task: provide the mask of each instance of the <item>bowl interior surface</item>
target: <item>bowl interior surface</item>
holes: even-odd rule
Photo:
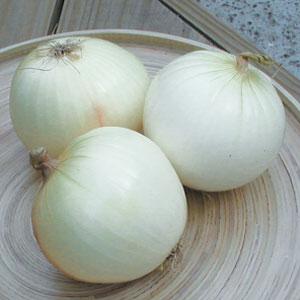
[[[40,251],[32,233],[31,222],[31,210],[35,194],[40,186],[40,178],[32,169],[29,164],[27,151],[18,139],[12,127],[9,115],[9,95],[12,76],[23,55],[37,44],[40,39],[13,48],[0,55],[0,256],[0,299],[30,300],[41,299],[155,299],[159,300],[172,299],[205,300],[218,299],[300,299],[300,230],[299,226],[300,188],[300,121],[287,109],[287,126],[285,140],[279,156],[275,159],[269,169],[255,181],[241,188],[221,193],[203,193],[186,189],[189,208],[188,224],[182,239],[180,253],[177,264],[168,264],[164,270],[157,270],[142,278],[129,283],[109,285],[96,285],[77,282],[65,277],[48,262]],[[123,32],[95,31],[87,34],[106,38],[119,44],[138,56],[144,63],[151,76],[155,75],[159,69],[180,55],[197,48],[211,48],[202,44],[178,38],[155,34]]]

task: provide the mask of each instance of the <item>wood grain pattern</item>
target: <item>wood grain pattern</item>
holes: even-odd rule
[[[4,300],[54,300],[81,299],[130,300],[134,299],[155,300],[230,300],[234,299],[253,300],[299,300],[300,290],[300,218],[299,214],[300,200],[300,118],[296,118],[287,108],[287,127],[285,141],[280,153],[267,172],[250,184],[230,192],[218,193],[201,193],[186,189],[189,205],[189,219],[182,242],[182,259],[175,270],[169,267],[163,271],[157,270],[142,278],[125,284],[107,285],[95,285],[76,282],[66,278],[50,265],[40,251],[33,237],[30,218],[32,203],[40,181],[38,176],[29,165],[27,152],[16,136],[9,117],[9,92],[12,75],[23,55],[40,42],[48,37],[19,45],[0,52],[0,239],[0,298]],[[159,69],[180,55],[192,49],[212,49],[203,44],[178,38],[155,34],[142,35],[141,32],[120,31],[93,31],[85,34],[113,40],[141,58],[152,77]],[[290,100],[285,98],[285,104]]]
[[[163,5],[157,0],[124,0],[120,1],[114,0],[95,0],[79,1],[65,0],[58,28],[58,32],[62,32],[96,28],[103,29],[107,28],[112,29],[117,28],[132,29],[136,29],[154,31],[177,35],[208,43],[208,40],[202,35],[193,29]]]
[[[60,0],[45,0],[41,1],[37,0],[1,0],[0,15],[0,48],[22,41],[32,38],[47,35],[51,27],[55,13],[58,8]]]
[[[200,5],[193,2],[193,0],[161,0],[161,2],[165,4],[170,8],[175,11],[196,28],[207,35],[220,46],[230,52],[236,54],[247,51],[258,53],[260,52],[255,46],[212,15]],[[278,82],[287,90],[300,102],[300,80],[281,67],[276,76],[276,81]],[[265,67],[261,67],[267,74],[272,75],[275,70]]]

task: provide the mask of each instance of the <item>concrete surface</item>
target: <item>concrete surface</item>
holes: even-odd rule
[[[300,78],[300,0],[209,0],[194,0],[205,8],[211,13],[236,30],[243,36],[254,43],[258,49],[263,51],[272,57],[278,62],[283,64],[283,66],[293,74]]]

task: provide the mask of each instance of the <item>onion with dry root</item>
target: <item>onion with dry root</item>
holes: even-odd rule
[[[266,170],[270,163],[277,154],[283,142],[285,126],[285,115],[282,103],[270,79],[262,72],[248,63],[248,59],[254,59],[259,62],[269,62],[265,56],[257,56],[248,53],[237,57],[224,52],[196,51],[180,57],[161,70],[150,86],[145,105],[144,116],[144,131],[146,135],[158,144],[170,160],[184,184],[191,188],[209,191],[219,191],[231,189],[249,182]]]
[[[93,130],[75,139],[56,160],[51,159],[44,148],[37,148],[31,152],[31,162],[34,168],[42,171],[44,183],[36,198],[32,215],[33,230],[44,255],[59,269],[69,277],[82,281],[96,283],[109,283],[129,281],[145,275],[163,263],[179,241],[184,229],[187,217],[187,207],[184,191],[178,177],[170,163],[158,147],[149,139],[138,133],[127,129],[115,127],[106,127]]]
[[[109,126],[116,126],[125,127],[135,130],[140,130],[142,126],[142,117],[144,102],[144,98],[149,82],[147,73],[142,63],[134,56],[123,48],[104,40],[84,37],[70,37],[52,40],[40,45],[26,56],[16,71],[12,83],[10,99],[10,111],[13,124],[18,135],[30,151],[36,146],[44,146],[54,158],[59,155],[72,139],[96,127]]]

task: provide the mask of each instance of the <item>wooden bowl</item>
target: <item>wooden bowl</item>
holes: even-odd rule
[[[203,193],[187,190],[189,210],[189,220],[182,242],[181,256],[176,266],[169,265],[163,270],[156,270],[143,278],[125,284],[103,285],[86,284],[74,281],[63,276],[42,255],[32,233],[31,222],[31,208],[40,180],[39,176],[31,168],[28,161],[28,154],[13,130],[9,115],[9,92],[12,75],[25,54],[41,42],[54,38],[51,36],[26,42],[0,50],[0,245],[0,298],[17,300],[54,299],[109,299],[113,300],[130,299],[188,300],[213,299],[277,299],[283,300],[300,299],[300,220],[299,216],[300,202],[300,126],[299,103],[283,89],[276,84],[286,105],[287,125],[285,141],[280,153],[267,172],[253,182],[241,188],[222,193]],[[194,41],[162,34],[121,30],[99,30],[63,34],[59,36],[78,35],[86,35],[104,38],[119,44],[140,57],[152,76],[162,67],[180,55],[196,49],[212,49],[211,47]]]

